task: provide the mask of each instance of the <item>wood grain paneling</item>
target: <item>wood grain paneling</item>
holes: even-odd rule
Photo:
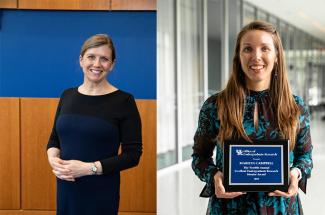
[[[56,181],[54,176],[48,163],[46,152],[46,145],[53,125],[53,121],[59,99],[43,99],[21,98],[21,146],[22,168],[22,209],[54,210],[55,210]]]
[[[43,211],[29,210],[25,211],[27,210],[3,210],[5,211],[0,211],[0,215],[54,215],[57,213],[54,211]]]
[[[18,4],[19,9],[45,9],[66,10],[109,10],[110,8],[110,0],[98,0],[94,1],[88,0],[19,0],[19,6]]]
[[[156,10],[157,0],[111,0],[111,9],[114,10]]]
[[[0,209],[20,209],[20,138],[19,131],[20,127],[19,120],[19,98],[0,98]]]
[[[45,211],[27,210],[29,211],[23,210],[0,210],[0,215],[54,215],[57,213],[54,211]],[[132,212],[119,212],[118,215],[156,215],[156,213],[150,213]]]
[[[121,192],[120,211],[131,211],[152,212],[156,212],[156,101],[152,100],[137,100],[137,105],[141,116],[142,126],[143,150],[143,154],[139,166],[135,168],[121,172]]]
[[[55,180],[48,163],[45,149],[52,127],[58,99],[37,99],[23,98],[21,102],[22,165],[22,209],[55,210]],[[137,212],[154,213],[156,212],[156,101],[150,100],[137,100],[137,104],[141,117],[142,122],[143,144],[143,154],[139,166],[122,172],[121,175],[121,190],[120,211],[131,213]]]
[[[17,8],[17,1],[19,0],[0,0],[0,8]]]

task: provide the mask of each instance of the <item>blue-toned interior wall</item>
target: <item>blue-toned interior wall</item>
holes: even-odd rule
[[[90,36],[97,33],[108,33],[113,39],[117,54],[117,61],[113,71],[108,78],[112,84],[123,90],[132,93],[136,99],[156,99],[156,12],[140,11],[135,12],[95,11],[51,11],[17,10],[1,10],[0,23],[0,97],[59,97],[64,89],[80,85],[83,80],[82,70],[79,65],[79,52],[83,42]]]

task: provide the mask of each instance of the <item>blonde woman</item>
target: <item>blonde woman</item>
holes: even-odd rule
[[[48,160],[57,179],[57,215],[99,215],[104,214],[117,215],[119,205],[120,171],[136,166],[139,162],[142,153],[141,122],[138,110],[133,95],[120,90],[108,82],[107,77],[114,67],[116,55],[114,46],[110,37],[105,34],[97,34],[87,39],[81,48],[79,60],[84,76],[83,83],[78,87],[65,90],[61,96],[56,114],[53,129],[47,147]],[[122,152],[118,155],[119,144],[121,143]]]
[[[303,214],[298,192],[298,187],[305,192],[307,180],[310,176],[313,165],[312,160],[312,147],[310,135],[310,118],[307,106],[301,98],[292,94],[288,81],[284,58],[284,53],[279,34],[274,26],[266,22],[260,21],[254,21],[244,27],[238,34],[233,61],[233,66],[231,76],[225,89],[206,100],[200,112],[198,127],[194,139],[192,167],[195,173],[207,185],[202,195],[210,197],[207,214],[211,215],[224,214]],[[222,167],[223,169],[223,153],[222,146],[224,141],[228,139],[239,139],[240,137],[248,141],[261,140],[290,139],[290,184],[287,192],[276,190],[272,192],[224,192]],[[212,156],[216,149],[216,157],[214,162]]]

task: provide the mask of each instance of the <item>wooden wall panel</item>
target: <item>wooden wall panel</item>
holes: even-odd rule
[[[45,148],[52,128],[53,121],[58,99],[29,99],[25,98],[21,100],[21,105],[22,159],[22,209],[55,210],[55,178],[52,173],[47,160]],[[121,173],[121,191],[120,210],[123,214],[128,213],[132,214],[136,212],[142,214],[139,212],[152,213],[156,213],[156,101],[150,100],[137,100],[137,104],[142,120],[143,146],[143,154],[139,166]]]
[[[17,1],[19,0],[0,0],[0,8],[17,8]]]
[[[121,192],[120,211],[131,211],[152,212],[156,212],[156,142],[156,101],[152,100],[137,100],[137,105],[141,116],[142,124],[143,152],[139,166],[135,168],[121,172]]]
[[[45,211],[27,210],[0,210],[0,215],[54,215],[57,213],[54,211]],[[156,213],[150,213],[132,212],[120,212],[117,214],[122,215],[156,215]]]
[[[111,0],[111,9],[114,10],[156,10],[157,4],[157,0]]]
[[[22,209],[54,210],[55,210],[56,182],[55,178],[48,163],[46,152],[46,146],[52,127],[58,101],[58,99],[41,99],[21,98],[21,146],[22,168]]]
[[[19,131],[20,127],[19,120],[19,98],[0,98],[0,209],[20,209],[20,138]]]
[[[0,211],[0,215],[54,215],[57,213],[54,211],[39,211],[33,210],[35,211],[31,210],[3,210],[5,211]]]
[[[19,0],[19,6],[18,4],[19,9],[44,9],[65,10],[109,10],[110,8],[110,0],[98,0],[94,1],[90,0]]]

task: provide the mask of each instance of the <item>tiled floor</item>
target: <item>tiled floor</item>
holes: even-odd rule
[[[190,166],[190,160],[176,167],[171,168],[158,171],[158,211],[158,215],[205,215],[207,204],[207,199],[200,198],[199,194],[204,185],[194,174]],[[325,205],[324,201],[325,185],[325,121],[319,121],[320,115],[318,114],[313,117],[311,125],[312,139],[314,147],[313,155],[314,167],[311,178],[309,179],[307,189],[307,195],[300,193],[300,194],[305,215],[320,215],[325,214]]]

